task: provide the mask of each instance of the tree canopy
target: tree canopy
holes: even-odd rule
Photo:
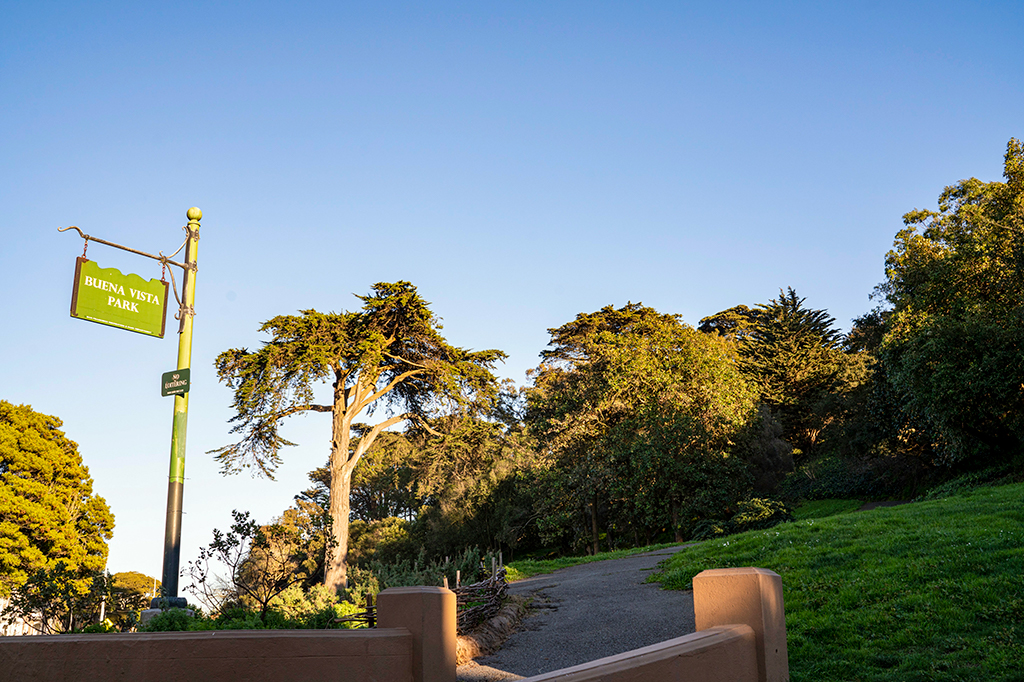
[[[5,595],[25,584],[30,575],[42,570],[53,569],[58,561],[62,562],[65,573],[80,576],[78,589],[86,590],[92,574],[102,571],[105,566],[108,552],[107,541],[113,536],[114,518],[103,498],[93,493],[91,477],[74,443],[60,429],[62,420],[35,411],[29,406],[0,401],[0,593]]]
[[[701,319],[697,330],[707,333],[717,333],[733,340],[741,340],[747,336],[759,312],[757,309],[752,309],[745,305],[738,305]]]
[[[661,314],[649,307],[631,303],[618,309],[608,306],[594,313],[580,314],[573,321],[550,331],[550,348],[542,353],[545,361],[534,373],[534,385],[527,392],[527,421],[540,444],[549,451],[552,462],[549,497],[551,509],[541,523],[565,525],[566,517],[587,513],[592,552],[598,549],[600,513],[619,518],[619,524],[605,522],[605,532],[635,532],[647,535],[669,525],[678,528],[684,517],[721,511],[724,504],[709,499],[729,487],[729,447],[732,438],[753,413],[755,392],[737,371],[732,345],[725,339],[701,333],[681,323],[676,315]]]
[[[243,435],[240,441],[214,452],[226,472],[252,466],[269,477],[280,463],[281,448],[292,444],[278,433],[279,422],[286,416],[309,411],[332,414],[330,469],[330,511],[336,543],[331,550],[324,583],[331,588],[345,587],[351,480],[355,467],[376,438],[387,428],[409,421],[411,428],[429,429],[429,419],[495,398],[498,385],[490,369],[506,356],[499,350],[471,351],[450,345],[441,335],[439,321],[410,282],[377,283],[368,295],[358,297],[364,304],[360,311],[327,314],[307,309],[299,315],[274,317],[259,329],[273,337],[258,350],[234,349],[222,352],[215,361],[220,379],[234,390],[232,432]],[[353,432],[359,414],[371,415],[382,406],[390,416],[358,433]],[[314,403],[314,386],[331,381],[334,399],[328,404]]]
[[[778,418],[783,428],[784,437],[804,455],[812,448],[821,432],[831,420],[828,402],[841,387],[844,380],[856,383],[863,377],[849,376],[850,360],[841,348],[842,335],[834,327],[835,320],[826,311],[807,308],[791,287],[765,304],[757,304],[758,311],[739,347],[740,367],[758,386],[761,399]]]
[[[892,306],[880,354],[889,380],[899,400],[907,429],[925,433],[940,461],[949,464],[976,460],[979,465],[1014,456],[1024,445],[1024,281],[1024,144],[1011,138],[1004,159],[1004,182],[984,182],[972,177],[945,188],[939,197],[938,211],[914,210],[904,216],[905,228],[897,234],[893,249],[886,255],[886,279],[878,289]]]

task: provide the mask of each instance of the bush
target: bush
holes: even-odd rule
[[[276,597],[270,606],[274,613],[278,614],[294,623],[299,623],[293,627],[313,629],[326,629],[334,627],[351,628],[360,627],[353,623],[335,624],[333,619],[355,615],[361,611],[361,607],[350,601],[343,600],[322,584],[317,584],[304,593],[297,585],[292,585]]]
[[[782,502],[766,498],[752,498],[738,503],[736,512],[729,520],[707,519],[699,521],[690,530],[690,540],[706,540],[751,530],[761,530],[769,528],[786,521],[792,521],[794,517],[788,506]]]
[[[868,463],[859,460],[849,459],[838,456],[826,456],[802,465],[784,479],[779,491],[784,498],[792,500],[812,500],[846,498],[856,498],[871,499],[886,496],[890,487]]]
[[[739,503],[737,513],[732,517],[731,522],[735,532],[742,532],[750,530],[760,530],[769,528],[783,522],[793,520],[792,511],[782,502],[766,498],[753,498]]]
[[[373,560],[385,563],[392,562],[404,554],[408,556],[413,550],[413,543],[409,531],[410,525],[408,521],[395,517],[389,517],[368,523],[360,520],[350,522],[349,554],[352,563],[365,563]]]
[[[137,629],[141,632],[193,631],[218,629],[199,612],[190,613],[183,609],[166,609]]]
[[[370,561],[367,568],[377,582],[380,589],[405,586],[426,585],[439,586],[446,577],[451,587],[455,585],[457,572],[461,577],[461,582],[467,584],[481,580],[489,574],[490,562],[497,557],[492,552],[482,553],[478,547],[465,548],[461,554],[428,562],[423,551],[413,561],[403,560],[387,563],[376,561]]]
[[[237,603],[223,608],[213,617],[206,617],[197,609],[191,614],[181,609],[169,609],[159,614],[138,630],[145,632],[227,630],[298,629],[349,629],[363,626],[350,622],[341,623],[335,622],[337,618],[355,615],[362,609],[351,602],[342,600],[322,585],[316,585],[305,593],[295,584],[278,594],[262,616],[259,610]]]
[[[358,567],[353,565],[349,567],[348,574],[348,587],[345,593],[347,600],[352,603],[357,605],[361,605],[365,604],[367,597],[375,597],[381,590],[380,582],[371,570]]]

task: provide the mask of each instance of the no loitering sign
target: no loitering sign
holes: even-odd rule
[[[79,256],[77,260],[70,316],[160,338],[164,337],[168,287],[166,282],[157,279],[145,280],[137,274],[123,274],[115,268],[102,268],[94,261]]]
[[[167,372],[162,374],[161,383],[161,397],[171,396],[184,395],[189,391],[190,377],[190,368],[185,368]]]

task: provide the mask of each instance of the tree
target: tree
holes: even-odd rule
[[[550,331],[552,348],[541,353],[545,361],[534,374],[534,385],[528,392],[528,422],[541,443],[550,451],[553,462],[550,478],[553,508],[545,521],[549,525],[569,518],[581,508],[588,510],[591,551],[599,550],[599,514],[604,507],[608,516],[618,507],[621,533],[630,525],[641,526],[646,535],[668,525],[679,530],[684,516],[704,513],[727,488],[733,463],[728,454],[731,439],[753,414],[755,392],[737,371],[732,344],[723,338],[698,332],[680,322],[678,316],[661,314],[650,308],[631,303],[619,309],[608,306],[594,313],[578,315],[574,321]]]
[[[789,288],[778,297],[758,306],[759,312],[739,348],[741,370],[759,386],[761,399],[778,418],[783,428],[784,438],[795,446],[794,454],[806,457],[815,444],[821,431],[834,420],[832,398],[848,384],[864,381],[841,348],[842,336],[833,326],[835,321],[826,311],[806,308],[793,289]]]
[[[758,314],[758,310],[752,309],[745,305],[738,305],[701,319],[697,330],[706,333],[717,333],[730,339],[739,341],[747,337]]]
[[[9,603],[1,615],[6,619],[19,619],[30,624],[41,634],[55,634],[73,632],[76,624],[80,627],[88,621],[87,611],[98,610],[100,596],[94,588],[103,584],[102,575],[98,573],[86,576],[79,570],[70,568],[65,560],[59,560],[52,567],[37,569],[13,592]]]
[[[938,211],[914,210],[904,215],[905,228],[897,234],[893,249],[886,255],[886,279],[878,288],[892,307],[879,356],[902,411],[905,428],[929,441],[939,463],[982,466],[1018,457],[1024,445],[1024,271],[1024,144],[1011,138],[1004,159],[1004,182],[983,182],[973,177],[945,188],[939,197]]]
[[[412,479],[417,495],[424,502],[412,531],[431,555],[456,553],[462,548],[473,545],[497,549],[503,544],[511,549],[517,545],[522,535],[522,501],[517,493],[507,487],[499,493],[502,483],[531,468],[533,453],[522,444],[521,424],[510,424],[494,418],[488,419],[473,415],[456,415],[434,422],[439,435],[426,438],[416,450]]]
[[[260,619],[265,622],[270,603],[287,588],[304,580],[316,563],[307,552],[312,540],[295,527],[276,523],[262,526],[253,520],[248,512],[233,510],[234,521],[227,533],[214,529],[214,538],[208,547],[201,547],[196,562],[190,562],[187,569],[193,581],[188,589],[211,611],[219,611],[226,606],[239,603],[259,610]],[[227,567],[229,585],[219,585],[210,569],[211,559]]]
[[[26,405],[17,406],[0,400],[0,596],[5,596],[24,585],[31,575],[53,568],[61,561],[65,571],[75,575],[75,590],[88,591],[92,575],[104,569],[108,551],[107,542],[112,536],[114,518],[103,498],[93,493],[91,477],[74,443],[60,429],[61,419],[36,412]]]
[[[121,572],[115,573],[112,576],[115,586],[120,589],[133,592],[145,598],[152,599],[160,594],[161,581],[136,571]]]
[[[506,355],[496,349],[474,352],[449,345],[439,332],[441,325],[410,282],[376,283],[359,311],[327,314],[308,309],[297,316],[276,316],[259,328],[273,337],[255,352],[237,348],[220,353],[216,361],[219,378],[234,390],[232,432],[244,434],[241,441],[215,451],[226,472],[255,465],[262,475],[272,476],[280,461],[279,449],[291,444],[277,430],[282,419],[301,412],[323,412],[333,415],[330,460],[330,513],[335,544],[329,551],[324,584],[333,590],[345,587],[351,483],[355,467],[382,431],[406,421],[414,428],[428,429],[429,418],[493,398],[498,385],[490,369]],[[384,406],[391,416],[359,433],[354,432],[358,416]],[[331,380],[334,399],[328,404],[314,403],[314,385]]]

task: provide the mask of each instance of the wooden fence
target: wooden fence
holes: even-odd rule
[[[500,610],[507,594],[508,586],[505,566],[492,563],[491,576],[485,580],[469,585],[461,586],[458,574],[456,578],[456,586],[453,590],[457,599],[457,634],[462,635],[466,634],[476,626],[497,614]],[[368,594],[362,610],[354,615],[335,619],[337,623],[345,622],[362,624],[372,629],[377,625],[377,609],[372,595]],[[449,588],[447,576],[442,578],[443,587]]]

